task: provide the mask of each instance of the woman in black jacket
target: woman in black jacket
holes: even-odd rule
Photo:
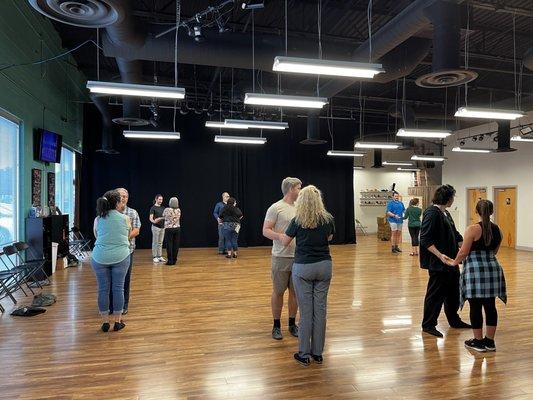
[[[457,230],[450,214],[447,210],[453,203],[455,195],[455,189],[450,185],[443,185],[436,190],[432,201],[432,205],[425,210],[422,221],[420,237],[420,267],[429,271],[429,279],[424,304],[424,314],[422,324],[423,332],[439,337],[443,336],[441,332],[436,329],[437,321],[443,304],[448,323],[453,328],[470,328],[470,326],[461,320],[458,314],[459,306],[459,280],[460,274],[458,266],[452,267],[447,264],[455,258],[463,239]]]
[[[237,258],[238,244],[238,235],[240,228],[240,222],[243,216],[242,211],[237,207],[235,198],[230,197],[227,201],[227,203],[219,214],[219,217],[222,222],[223,228],[222,230],[227,248],[227,258]]]

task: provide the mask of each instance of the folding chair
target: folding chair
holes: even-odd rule
[[[3,258],[2,262],[7,269],[15,273],[19,274],[20,278],[19,282],[24,283],[34,295],[35,293],[29,283],[30,279],[40,288],[42,289],[40,282],[35,273],[40,270],[44,276],[47,276],[43,269],[44,262],[38,262],[32,263],[31,261],[27,263],[21,258],[15,246],[7,246],[3,248],[3,252],[7,257]],[[12,260],[11,256],[14,256],[16,263]],[[3,260],[9,260],[6,262]]]
[[[44,270],[44,266],[46,261],[44,258],[38,257],[36,252],[32,250],[30,246],[25,242],[15,242],[13,245],[17,252],[17,256],[19,261],[23,264],[29,265],[27,267],[34,266],[36,269],[36,273],[40,271],[39,278],[44,276],[44,279],[40,279],[40,281],[46,281],[49,285],[50,281],[48,276]]]
[[[356,229],[359,229],[365,237],[367,235],[366,228],[366,226],[365,228],[357,218],[356,221]]]
[[[22,286],[21,281],[23,284],[23,276],[26,271],[20,270],[13,270],[9,269],[8,265],[3,261],[6,256],[4,252],[0,250],[0,259],[2,263],[6,269],[0,271],[0,299],[8,297],[12,300],[13,304],[17,304],[17,301],[13,295],[19,289],[23,292],[25,296],[29,296],[28,295]],[[2,313],[5,310],[0,305]]]
[[[91,239],[86,239],[78,227],[74,226],[69,232],[69,251],[80,259],[85,257],[87,253],[91,250],[90,247]]]

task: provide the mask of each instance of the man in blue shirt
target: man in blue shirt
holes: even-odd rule
[[[398,253],[402,252],[399,246],[401,239],[402,228],[403,220],[403,216],[405,209],[404,204],[400,201],[400,197],[398,192],[394,192],[392,200],[388,202],[386,212],[387,219],[391,227],[392,235],[391,234],[392,253]]]
[[[230,197],[229,193],[225,192],[222,195],[222,201],[218,202],[215,206],[213,213],[214,218],[217,220],[218,226],[218,254],[225,254],[225,249],[226,249],[224,237],[223,232],[223,227],[222,222],[219,217],[220,213],[225,206],[227,201]]]

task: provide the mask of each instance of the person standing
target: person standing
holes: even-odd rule
[[[179,207],[179,203],[177,197],[172,197],[169,201],[169,207],[165,208],[164,213],[163,211],[165,234],[165,239],[167,251],[167,260],[166,265],[176,265],[178,253],[179,251],[181,227],[180,221],[181,217],[181,211]]]
[[[403,216],[405,209],[404,204],[401,202],[400,197],[398,192],[394,192],[393,199],[388,202],[386,210],[386,216],[391,228],[391,237],[392,253],[398,253],[402,252],[399,246],[401,241],[401,237],[403,221]]]
[[[296,213],[295,203],[301,188],[302,182],[298,178],[288,177],[282,181],[281,187],[283,198],[270,206],[266,213],[262,231],[264,236],[273,241],[271,268],[271,277],[273,286],[273,290],[271,298],[271,304],[273,320],[272,338],[276,340],[282,340],[281,324],[280,320],[284,301],[284,292],[289,289],[288,301],[289,317],[289,332],[293,337],[298,337],[298,327],[296,324],[296,316],[298,309],[297,299],[291,274],[294,261],[295,247],[294,242],[290,242],[287,246],[283,245],[281,241],[282,237]]]
[[[308,366],[312,359],[320,365],[323,361],[323,350],[325,341],[327,304],[327,297],[332,276],[332,262],[329,249],[329,244],[335,231],[333,216],[324,207],[321,192],[314,186],[310,185],[301,190],[296,205],[296,213],[285,233],[281,239],[282,244],[286,246],[296,237],[296,244],[294,264],[292,270],[292,276],[300,310],[299,351],[293,355],[295,360],[304,366]]]
[[[234,198],[230,197],[227,201],[226,205],[219,214],[219,218],[222,223],[224,237],[226,246],[227,258],[237,258],[238,244],[238,236],[240,228],[240,222],[243,216],[242,212],[236,205],[236,201]]]
[[[226,253],[226,246],[223,231],[222,221],[220,220],[219,215],[220,213],[227,203],[227,202],[230,197],[229,193],[225,192],[222,195],[222,200],[216,204],[213,213],[213,215],[218,225],[218,254],[222,255]]]
[[[130,263],[124,282],[124,309],[123,314],[128,314],[130,291],[131,276],[133,264],[134,253],[136,246],[135,238],[139,235],[141,224],[138,213],[135,209],[128,207],[129,193],[125,188],[118,188],[117,190],[121,197],[121,201],[117,210],[129,217],[130,223],[132,228],[129,234],[130,250]],[[110,304],[113,305],[113,291],[110,294]]]
[[[432,205],[425,210],[422,221],[420,236],[420,267],[428,270],[429,278],[424,303],[424,312],[422,324],[423,332],[439,337],[443,337],[442,333],[436,329],[440,312],[443,305],[449,325],[453,328],[470,328],[470,325],[462,321],[458,315],[459,305],[459,268],[449,266],[449,262],[456,257],[459,247],[463,243],[463,238],[457,230],[450,214],[447,210],[453,203],[455,195],[455,189],[450,185],[443,185],[436,190],[432,201]]]
[[[409,206],[404,213],[403,220],[408,220],[408,227],[411,238],[412,250],[409,256],[418,256],[419,240],[420,229],[421,225],[421,221],[422,209],[418,206],[419,202],[419,198],[414,198],[409,201]]]
[[[162,250],[164,235],[165,228],[164,226],[165,220],[163,216],[164,207],[161,205],[163,201],[163,197],[161,194],[157,194],[154,200],[154,204],[150,210],[149,219],[152,225],[151,227],[152,233],[152,254],[154,263],[166,262],[166,259],[162,257]]]
[[[465,341],[465,347],[481,352],[490,351],[495,351],[496,347],[494,339],[496,331],[498,316],[495,301],[498,296],[505,304],[507,301],[506,284],[503,270],[496,257],[502,240],[502,235],[498,226],[490,221],[490,217],[493,213],[494,207],[492,202],[488,200],[480,200],[476,206],[476,211],[482,221],[466,228],[463,244],[454,260],[448,263],[455,268],[464,260],[464,265],[460,282],[460,308],[467,299],[470,305],[470,317],[474,338]],[[483,318],[482,309],[484,309],[486,320],[486,336],[483,338]]]
[[[114,332],[123,329],[126,325],[121,321],[124,307],[124,282],[127,271],[130,265],[130,249],[129,236],[131,228],[130,220],[117,210],[121,202],[121,195],[115,190],[107,192],[97,200],[97,216],[94,221],[93,229],[96,240],[92,254],[92,267],[97,280],[98,292],[98,307],[103,322],[101,328],[103,332],[108,332],[110,328],[110,322],[109,315],[114,314]],[[110,297],[110,293],[115,294]]]

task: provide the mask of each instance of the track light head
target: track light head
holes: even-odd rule
[[[202,29],[201,25],[198,24],[193,26],[192,34],[194,38],[195,42],[200,43],[204,41],[205,41],[205,37],[202,34]]]
[[[461,141],[460,142],[460,146],[465,146],[465,144],[466,144],[464,140],[463,140]]]
[[[480,135],[478,138],[478,141],[483,141],[484,139],[484,135]]]
[[[187,115],[189,111],[187,104],[184,102],[183,102],[180,107],[180,114],[183,115]]]
[[[264,7],[264,0],[247,0],[249,1],[244,1],[241,6],[242,9],[245,10],[252,10],[263,9]]]
[[[474,136],[473,138],[472,136],[472,141],[475,142],[478,140],[476,136]]]

